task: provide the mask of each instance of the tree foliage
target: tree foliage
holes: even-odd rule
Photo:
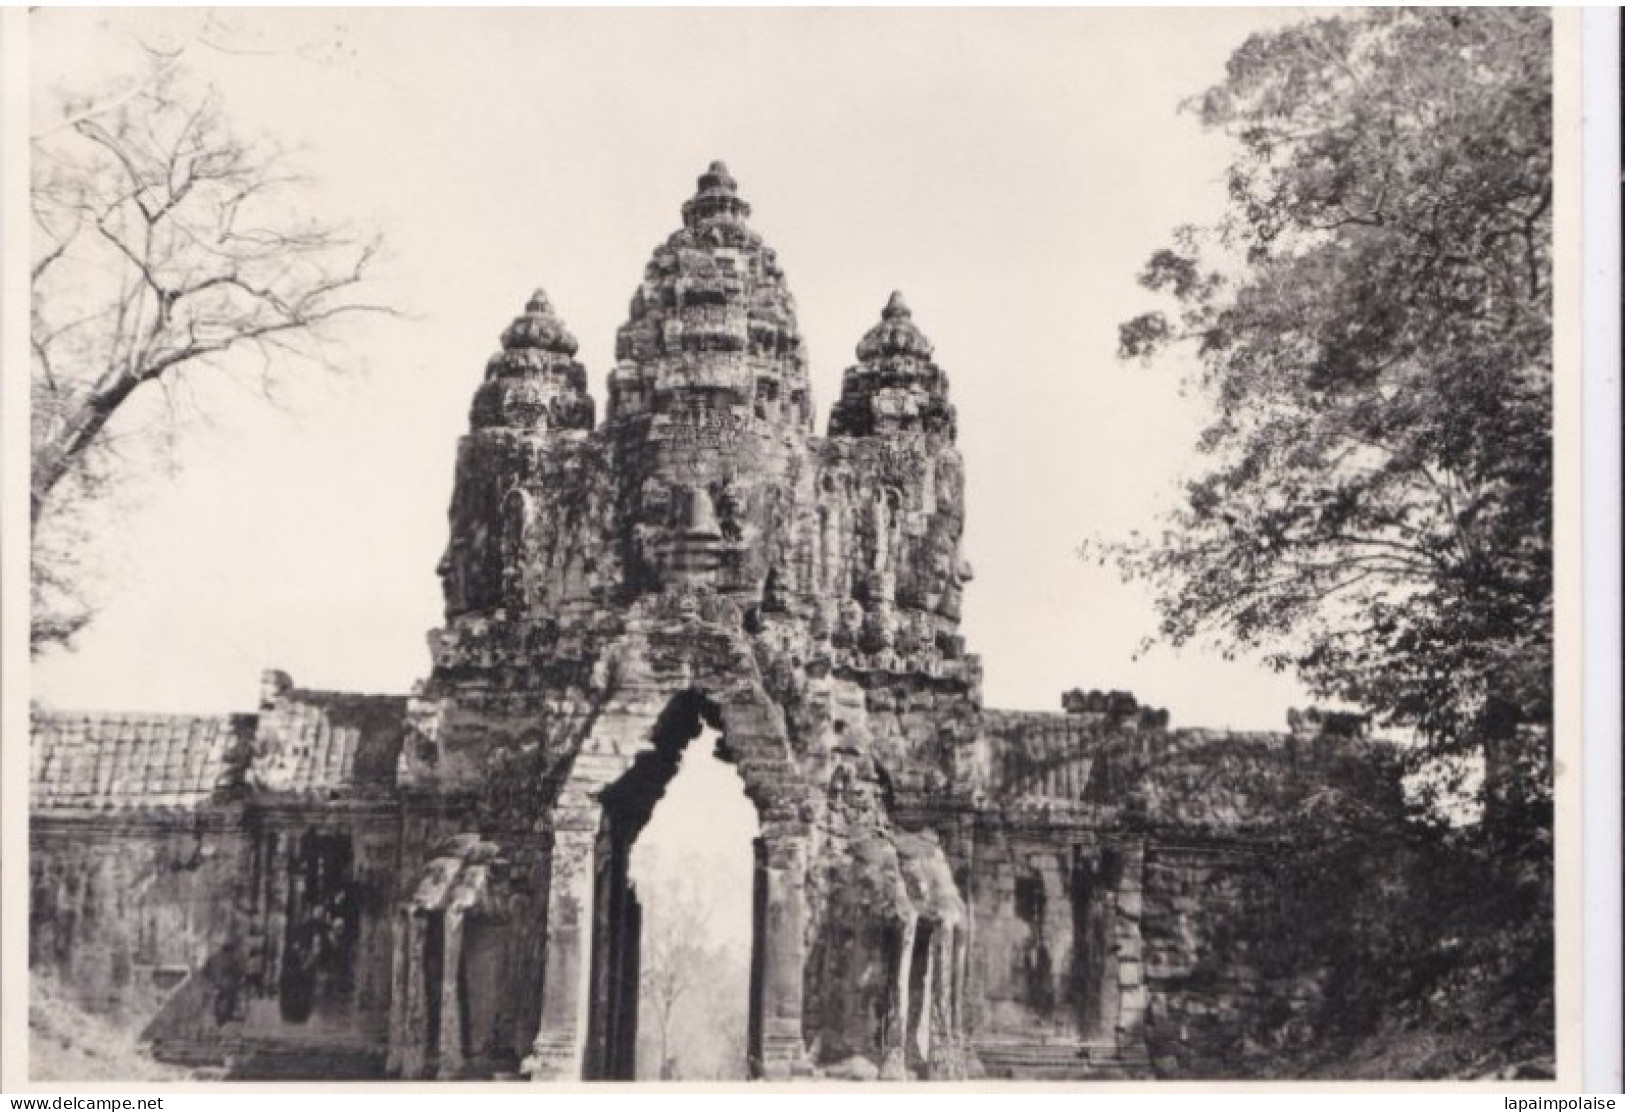
[[[1555,925],[1550,860],[1539,846],[1498,823],[1459,824],[1418,816],[1407,822],[1359,792],[1323,791],[1284,811],[1272,845],[1235,877],[1215,870],[1208,882],[1230,892],[1227,913],[1212,920],[1189,976],[1190,983],[1215,987],[1231,983],[1238,955],[1268,984],[1286,987],[1205,1039],[1216,1076],[1258,1079],[1548,1079],[1555,1074]]]
[[[376,241],[306,214],[315,206],[282,151],[268,143],[246,141],[234,131],[213,91],[199,87],[174,55],[153,52],[141,77],[120,87],[63,102],[59,116],[32,136],[31,517],[34,527],[33,645],[66,644],[91,615],[81,591],[72,519],[142,461],[129,417],[132,399],[175,388],[188,375],[236,373],[254,376],[266,388],[293,360],[331,365],[332,327],[361,313],[388,311],[361,296]]]
[[[1179,345],[1195,353],[1217,414],[1200,439],[1203,467],[1159,536],[1139,536],[1110,550],[1127,575],[1151,582],[1159,602],[1162,636],[1176,644],[1207,635],[1298,674],[1317,695],[1367,708],[1384,725],[1414,728],[1434,755],[1490,746],[1491,781],[1506,766],[1494,746],[1550,724],[1552,689],[1551,207],[1552,193],[1550,15],[1537,9],[1382,9],[1316,19],[1250,38],[1231,58],[1225,79],[1187,107],[1235,141],[1225,217],[1213,226],[1182,229],[1150,259],[1140,282],[1173,303],[1121,326],[1121,356],[1146,360]]]

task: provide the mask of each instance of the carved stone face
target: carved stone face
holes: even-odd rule
[[[785,548],[788,520],[770,519],[764,507],[789,501],[790,476],[801,467],[811,430],[805,359],[791,298],[775,254],[746,223],[751,207],[738,197],[734,179],[718,164],[700,179],[698,193],[683,208],[684,225],[654,252],[617,342],[618,365],[611,376],[608,430],[616,445],[616,465],[639,484],[639,495],[618,528],[623,536],[636,536],[647,586],[700,581],[739,590],[759,584],[771,562],[767,551]]]
[[[466,608],[466,599],[461,579],[458,537],[454,534],[436,566],[436,573],[441,581],[443,595],[448,613],[459,613]]]

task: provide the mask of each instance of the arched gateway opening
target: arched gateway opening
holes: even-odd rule
[[[625,1079],[636,1076],[637,989],[642,953],[642,911],[631,883],[631,851],[692,743],[707,726],[722,731],[715,750],[735,768],[760,822],[760,835],[754,840],[746,1076],[785,1080],[810,1068],[803,1033],[803,978],[806,966],[808,831],[805,789],[790,752],[782,715],[755,683],[734,677],[716,689],[685,688],[675,695],[648,681],[623,684],[616,699],[596,716],[597,724],[579,748],[546,820],[546,918],[539,1025],[522,1072],[536,1080]]]
[[[733,764],[720,708],[704,694],[690,689],[675,696],[656,720],[649,742],[620,776],[599,793],[600,818],[595,847],[589,1011],[582,1072],[585,1079],[738,1079],[760,1075],[758,1008],[760,927],[752,862],[760,856],[759,821],[736,772],[717,763]]]

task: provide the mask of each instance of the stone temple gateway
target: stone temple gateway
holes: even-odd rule
[[[858,347],[822,436],[815,435],[806,357],[784,273],[720,162],[682,208],[682,227],[654,252],[619,333],[602,421],[570,334],[540,291],[501,336],[459,447],[443,578],[446,625],[431,635],[433,671],[410,697],[308,691],[267,672],[257,713],[218,717],[34,712],[30,959],[98,1008],[149,995],[159,1004],[147,1032],[159,1057],[258,1076],[590,1079],[634,1076],[641,908],[627,871],[630,850],[691,742],[709,723],[757,811],[748,1070],[757,1078],[1190,1077],[1218,1075],[1242,1040],[1308,1038],[1294,1021],[1317,981],[1266,969],[1277,820],[1327,784],[1398,790],[1370,772],[1369,746],[1302,717],[1283,735],[1179,730],[1123,693],[1068,693],[1059,714],[997,711],[982,706],[979,662],[962,640],[964,477],[947,377],[902,297],[894,294]]]

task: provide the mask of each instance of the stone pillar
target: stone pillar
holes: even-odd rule
[[[760,1074],[763,1079],[780,1080],[810,1073],[803,1033],[803,985],[808,914],[805,895],[807,845],[804,833],[765,832],[757,842],[759,882],[763,888],[755,930],[755,945],[760,954],[761,970],[751,1011],[760,1017]]]
[[[966,908],[962,921],[954,925],[951,934],[951,1029],[968,1053],[973,1041],[973,1028],[982,1018],[976,1006],[976,994],[982,990],[974,960],[979,868],[977,859],[975,819],[968,815],[963,815],[941,830],[944,837],[944,851],[958,882],[964,885],[960,894]]]
[[[589,1080],[634,1080],[635,1053],[638,951],[641,933],[641,908],[628,876],[630,848],[606,830],[600,833],[596,850],[591,985],[584,1077]]]
[[[409,1080],[418,1078],[423,1068],[423,1000],[414,976],[421,977],[420,958],[423,931],[416,929],[416,918],[409,910],[401,909],[392,917],[392,984],[389,1047],[385,1070],[388,1076]]]
[[[590,994],[596,828],[589,823],[575,822],[555,826],[550,851],[541,1019],[531,1053],[524,1063],[523,1071],[534,1080],[581,1080],[585,1055]]]
[[[937,985],[938,976],[945,971],[942,964],[936,959],[949,929],[939,925],[928,940],[924,973],[922,979],[922,996],[918,1029],[915,1033],[917,1053],[922,1061],[930,1062],[933,1046],[933,1014],[936,1009],[940,992]]]
[[[1144,841],[1137,840],[1118,847],[1121,870],[1117,886],[1114,925],[1114,937],[1117,967],[1119,1009],[1116,1025],[1116,1039],[1119,1056],[1142,1062],[1147,1056],[1145,1021],[1150,1001],[1145,978],[1143,928]]]
[[[463,953],[462,936],[464,908],[454,905],[447,908],[444,914],[443,957],[441,983],[427,988],[440,994],[440,1022],[438,1078],[444,1080],[460,1078],[464,1064],[463,1051],[464,1034],[459,986]]]
[[[896,983],[893,987],[892,1017],[884,1032],[884,1043],[881,1048],[880,1080],[907,1080],[908,1044],[911,1034],[911,1009],[910,990],[913,973],[916,936],[920,925],[919,917],[911,913],[905,916],[901,924],[899,951],[895,967]]]
[[[954,929],[952,933],[952,993],[951,1029],[963,1040],[967,1033],[965,1000],[969,978],[970,953],[969,936],[970,915],[967,910],[964,926]]]
[[[614,1077],[619,1080],[636,1080],[636,1048],[639,1017],[639,998],[641,963],[641,933],[642,919],[641,904],[634,890],[628,889],[624,920],[621,971],[619,1027]]]
[[[612,988],[617,947],[616,942],[621,891],[615,868],[615,855],[608,829],[602,825],[594,845],[592,862],[593,886],[590,938],[590,964],[585,1043],[581,1077],[585,1080],[603,1080],[612,1077],[610,1063],[615,1000]]]
[[[958,1026],[954,968],[954,955],[959,945],[960,930],[945,924],[933,933],[925,988],[926,998],[921,1020],[921,1050],[928,1064],[927,1076],[932,1080],[962,1080],[970,1075],[961,1031]]]

